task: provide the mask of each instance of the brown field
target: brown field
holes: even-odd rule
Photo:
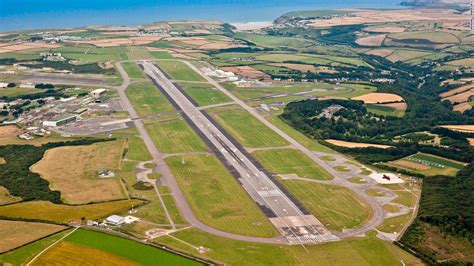
[[[394,108],[398,110],[400,110],[405,111],[407,108],[408,107],[406,103],[404,102],[396,102],[398,103],[394,103],[380,104],[380,105]]]
[[[0,216],[15,218],[35,219],[65,223],[68,223],[72,221],[80,221],[82,217],[93,220],[102,218],[112,214],[122,213],[141,204],[143,201],[136,199],[115,201],[101,203],[81,205],[73,206],[69,205],[55,204],[45,201],[32,201],[24,202],[2,206],[0,206]]]
[[[364,30],[370,32],[389,33],[395,33],[404,32],[406,29],[402,27],[390,26],[372,26],[364,28]]]
[[[253,68],[249,66],[237,66],[235,67],[222,67],[222,70],[235,73],[237,75],[254,79],[268,78],[267,74],[259,70]]]
[[[372,147],[386,149],[390,148],[393,146],[386,145],[374,144],[366,143],[362,143],[350,142],[332,139],[326,139],[325,141],[334,145],[339,146],[351,148],[363,148]]]
[[[0,54],[3,53],[7,53],[20,51],[24,50],[35,49],[48,48],[46,49],[62,47],[60,45],[54,44],[48,44],[44,42],[19,42],[17,43],[0,43]]]
[[[469,84],[462,86],[455,89],[450,90],[440,94],[438,95],[442,98],[444,98],[452,96],[456,94],[464,92],[468,90],[474,89],[474,84]]]
[[[454,131],[467,132],[469,133],[474,132],[474,125],[442,125],[444,126],[439,126],[441,127],[453,130]]]
[[[392,62],[405,61],[420,57],[421,57],[431,54],[427,52],[416,51],[412,50],[395,50],[392,54],[386,57],[386,59]]]
[[[17,197],[10,195],[9,191],[4,187],[2,186],[0,186],[0,205],[7,204],[20,201],[22,199],[19,197]]]
[[[122,199],[126,197],[118,178],[114,177],[110,178],[100,178],[95,171],[100,168],[106,168],[114,171],[120,167],[124,145],[124,141],[116,141],[112,142],[106,142],[85,146],[60,147],[48,150],[40,161],[31,167],[31,170],[40,174],[42,178],[49,181],[52,190],[60,190],[63,202],[70,204],[84,204],[86,203]]]
[[[11,136],[15,136],[21,132],[21,129],[14,125],[9,125],[5,126],[0,126],[0,137]]]
[[[373,49],[375,50],[371,50],[367,52],[365,54],[378,56],[382,57],[386,57],[391,55],[394,51],[395,50],[387,49]]]
[[[456,94],[452,96],[441,99],[443,100],[447,100],[451,102],[452,104],[457,103],[462,103],[468,101],[470,97],[474,95],[474,88],[473,88],[469,90],[461,93]]]
[[[13,249],[31,242],[43,237],[50,235],[66,228],[63,226],[43,223],[39,223],[18,221],[14,221],[0,220],[0,253]]]
[[[140,265],[135,262],[123,257],[116,255],[112,253],[93,248],[87,246],[66,241],[61,241],[49,249],[35,260],[31,265]]]
[[[336,17],[328,19],[312,20],[314,21],[308,25],[315,27],[329,27],[343,25],[352,25],[368,23],[375,23],[409,21],[437,21],[456,24],[459,24],[469,20],[469,16],[466,14],[459,14],[453,10],[446,9],[442,10],[438,9],[415,9],[393,10],[368,10],[356,9],[351,14],[351,16]]]
[[[88,44],[94,45],[98,47],[113,47],[123,45],[143,45],[158,41],[164,37],[166,36],[164,35],[160,36],[156,35],[154,36],[142,36],[126,38],[118,38],[102,39],[96,40],[78,41],[74,41],[75,43]]]
[[[462,102],[464,103],[457,104],[453,106],[453,111],[457,111],[462,113],[468,110],[472,109],[472,105],[468,102]]]
[[[402,102],[405,100],[400,96],[395,94],[387,93],[370,93],[368,94],[367,94],[352,98],[352,100],[360,100],[367,104],[386,103],[398,102]]]
[[[426,165],[421,164],[410,161],[403,160],[399,160],[399,161],[392,162],[392,164],[397,165],[404,167],[406,167],[419,170],[426,170],[430,169],[430,167]]]
[[[474,67],[474,58],[465,58],[467,59],[463,59],[451,61],[447,63],[448,65],[461,66]]]
[[[381,46],[386,37],[386,34],[378,34],[380,35],[375,35],[371,36],[358,38],[356,41],[357,44],[365,46]]]
[[[0,164],[5,164],[6,162],[6,160],[2,157],[0,157]]]
[[[165,40],[172,41],[179,41],[186,44],[196,46],[197,49],[206,50],[211,50],[224,49],[228,48],[237,47],[238,46],[229,41],[211,41],[203,37],[170,37],[165,39]]]
[[[470,145],[473,146],[474,146],[474,138],[467,138],[467,140],[468,140]]]

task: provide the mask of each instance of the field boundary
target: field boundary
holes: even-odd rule
[[[40,252],[27,263],[26,262],[26,266],[30,266],[31,263],[35,260],[42,254],[58,243],[63,240],[68,236],[77,230],[80,227],[76,227],[70,232],[64,236],[57,240],[53,243],[44,249]]]

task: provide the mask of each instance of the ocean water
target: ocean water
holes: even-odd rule
[[[181,1],[161,0],[35,0],[0,0],[0,31],[11,31],[23,29],[36,29],[77,27],[89,25],[136,25],[167,20],[200,19],[209,19],[227,22],[248,22],[271,21],[284,13],[291,11],[319,9],[352,8],[397,8],[400,0],[262,0],[258,1],[244,0],[187,0]]]

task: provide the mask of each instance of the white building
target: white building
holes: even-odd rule
[[[125,218],[121,216],[117,215],[112,215],[108,217],[107,217],[105,221],[105,223],[118,226],[123,224],[124,222],[125,224]]]
[[[4,88],[8,87],[8,83],[0,83],[0,88]]]
[[[43,126],[48,127],[55,127],[63,125],[73,121],[76,121],[77,119],[77,115],[73,115],[65,114],[67,115],[62,115],[58,116],[51,120],[47,121],[43,121]]]
[[[106,90],[108,89],[104,89],[103,88],[99,89],[96,89],[91,92],[91,95],[95,97],[99,97],[108,91]]]

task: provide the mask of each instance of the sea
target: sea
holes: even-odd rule
[[[78,27],[90,25],[107,25],[122,26],[127,25],[131,26],[161,21],[176,20],[190,20],[194,19],[215,20],[232,23],[242,23],[272,21],[286,12],[293,11],[323,9],[354,8],[400,8],[399,4],[401,0],[261,0],[257,1],[243,0],[153,0],[0,0],[0,31],[4,32],[20,30],[65,28]]]

